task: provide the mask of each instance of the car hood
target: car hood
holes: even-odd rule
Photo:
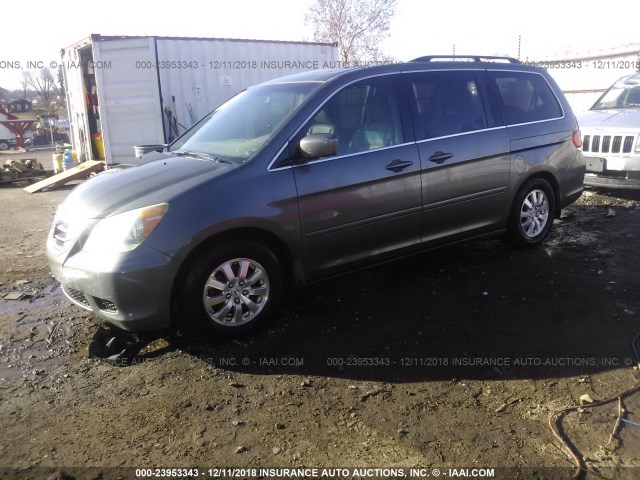
[[[590,110],[581,114],[578,118],[579,125],[582,130],[594,128],[609,129],[633,129],[640,130],[640,109],[618,109],[596,110]]]
[[[170,200],[193,186],[236,167],[236,165],[186,157],[176,157],[169,154],[160,154],[151,161],[144,162],[139,166],[131,166],[121,169],[117,168],[109,169],[75,188],[66,199],[62,207],[66,214],[86,218],[97,219],[124,211]]]

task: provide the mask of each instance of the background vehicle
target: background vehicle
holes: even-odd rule
[[[273,315],[288,286],[312,282],[359,268],[458,241],[506,233],[517,246],[536,246],[545,239],[561,209],[581,196],[584,171],[577,122],[565,98],[545,70],[522,65],[518,60],[473,57],[471,62],[444,62],[435,57],[423,57],[411,63],[364,69],[314,71],[273,80],[247,89],[208,115],[163,152],[144,158],[144,165],[98,176],[74,190],[57,212],[48,241],[48,257],[53,272],[71,300],[128,330],[158,329],[169,325],[173,305],[179,305],[183,318],[200,323],[219,333],[238,334],[251,330]]]
[[[579,123],[583,133],[583,151],[585,156],[587,172],[584,185],[617,188],[625,188],[640,189],[640,73],[618,79],[598,100],[589,111],[579,116]]]
[[[38,121],[35,128],[32,133],[32,142],[34,146],[52,145],[58,143],[69,143],[69,136],[63,128],[60,128],[56,125],[59,119],[59,115],[49,114],[47,115],[41,115],[37,117]]]

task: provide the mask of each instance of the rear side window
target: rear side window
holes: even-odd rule
[[[541,74],[534,73],[520,72],[488,71],[493,82],[506,124],[511,125],[553,119],[562,117],[562,110],[550,86]]]
[[[417,141],[433,138],[463,133],[487,128],[487,123],[484,107],[476,77],[473,71],[439,71],[409,74],[409,92],[416,137]]]

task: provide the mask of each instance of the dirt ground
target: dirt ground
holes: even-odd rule
[[[495,468],[495,478],[568,478],[574,465],[546,426],[550,412],[579,403],[585,393],[595,401],[618,395],[636,383],[640,377],[631,340],[640,329],[640,194],[588,190],[577,203],[566,209],[543,248],[521,252],[496,239],[464,244],[359,272],[310,287],[287,300],[280,319],[267,331],[238,342],[171,332],[154,338],[132,361],[115,365],[87,356],[88,346],[106,332],[104,322],[67,302],[49,273],[43,248],[56,206],[71,188],[30,195],[15,187],[0,187],[0,296],[17,289],[34,295],[28,299],[0,301],[0,478],[131,478],[140,478],[134,470],[111,470],[107,467],[183,468],[198,467],[209,478],[259,478],[248,473],[208,471],[225,467],[254,468],[343,467],[425,468],[423,478],[455,475],[460,468]],[[624,418],[616,438],[605,448],[618,416],[618,402],[566,414],[558,424],[584,458],[591,478],[640,478],[640,392],[624,398]],[[402,278],[403,292],[396,290],[397,278]]]

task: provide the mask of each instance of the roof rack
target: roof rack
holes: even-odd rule
[[[466,59],[471,60],[477,62],[481,62],[487,60],[505,60],[511,63],[517,64],[521,64],[520,60],[511,57],[503,56],[494,56],[472,55],[431,55],[429,56],[424,56],[413,59],[411,62],[430,62],[435,59],[449,59],[453,60],[462,59]]]

